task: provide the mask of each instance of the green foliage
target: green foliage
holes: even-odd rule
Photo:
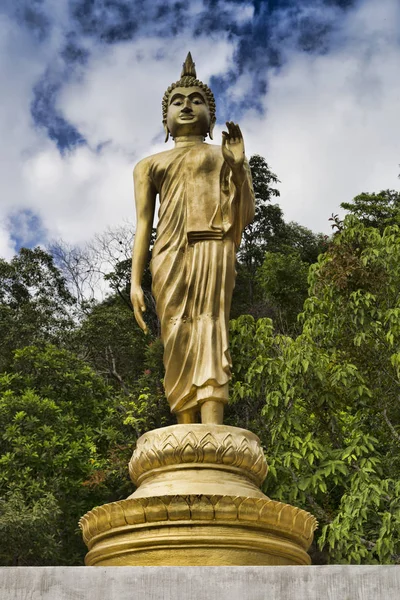
[[[174,424],[176,420],[171,414],[165,396],[162,382],[164,371],[162,360],[163,346],[159,339],[154,340],[150,339],[144,350],[140,365],[143,372],[133,381],[127,382],[120,393],[113,396],[113,404],[102,423],[102,435],[107,441],[107,457],[92,474],[88,481],[88,485],[101,490],[107,489],[112,490],[113,498],[126,498],[133,490],[133,485],[128,476],[127,467],[136,439],[149,430]]]
[[[22,492],[17,489],[0,498],[0,553],[0,564],[4,566],[35,566],[56,564],[57,559],[60,555],[61,542],[57,532],[61,516],[61,512],[58,502],[51,493],[44,493],[42,497],[28,505]]]
[[[274,311],[274,321],[279,330],[289,332],[294,331],[296,327],[298,314],[302,311],[303,304],[307,296],[308,285],[307,281],[309,264],[301,260],[300,255],[296,252],[288,254],[267,252],[265,256],[264,261],[257,274],[259,286],[266,302],[272,306]]]
[[[234,372],[226,422],[255,431],[265,447],[270,468],[264,491],[271,497],[310,510],[321,522],[317,540],[325,561],[344,563],[400,563],[400,293],[400,229],[392,224],[398,224],[399,193],[388,190],[375,194],[362,194],[343,206],[352,213],[343,223],[334,218],[338,231],[331,240],[296,223],[285,223],[280,207],[276,204],[278,179],[261,156],[250,158],[257,203],[255,222],[246,229],[239,255],[237,284],[233,301],[231,339]],[[72,279],[80,282],[78,303],[85,308],[78,314],[64,279],[50,255],[41,249],[23,250],[10,262],[0,260],[0,564],[8,565],[82,564],[85,548],[76,524],[81,516],[95,505],[127,497],[133,491],[126,467],[136,440],[145,431],[174,423],[163,390],[162,346],[151,291],[151,276],[147,267],[144,284],[151,334],[146,338],[135,324],[129,300],[130,252],[109,253],[109,237],[118,245],[120,231],[100,241],[103,253],[114,261],[107,278],[112,294],[102,303],[84,301],[85,269],[97,273],[88,256],[75,264],[68,253],[63,255]]]
[[[232,344],[236,374],[230,418],[249,426],[262,438],[270,467],[265,490],[272,497],[293,503],[314,512],[320,522],[319,544],[329,555],[330,561],[348,563],[400,563],[400,407],[398,403],[400,334],[400,230],[396,227],[386,228],[382,234],[375,228],[367,228],[352,216],[345,221],[329,250],[310,271],[310,294],[302,316],[303,330],[296,339],[274,334],[271,320],[263,319],[256,322],[250,317],[242,317],[232,323]]]
[[[284,225],[282,209],[276,204],[271,203],[273,198],[279,197],[280,193],[275,186],[279,181],[277,177],[270,169],[264,158],[258,155],[254,155],[250,159],[249,163],[252,175],[255,198],[255,217],[253,222],[245,228],[238,256],[237,276],[232,305],[232,315],[237,316],[246,312],[250,312],[256,315],[263,314],[264,310],[260,305],[261,301],[256,279],[257,271],[262,262],[269,245]]]
[[[400,193],[394,190],[383,190],[378,193],[363,193],[358,195],[350,202],[343,202],[340,206],[359,219],[364,225],[378,228],[382,233],[386,226],[393,225],[400,225]]]
[[[14,350],[29,344],[50,341],[59,343],[66,335],[72,326],[70,310],[75,301],[67,290],[63,277],[55,266],[52,257],[40,248],[31,249],[22,248],[19,253],[10,262],[0,259],[0,329],[2,333],[0,340],[0,371],[8,367]]]
[[[317,260],[319,254],[327,249],[327,237],[321,234],[316,234],[295,222],[285,223],[282,211],[278,204],[273,204],[272,200],[280,195],[275,185],[279,183],[277,176],[271,171],[264,158],[254,154],[249,161],[252,174],[256,205],[254,222],[246,227],[238,255],[236,287],[234,291],[231,314],[233,319],[242,314],[250,314],[256,318],[268,316],[274,318],[283,332],[292,329],[306,295],[307,281],[305,270],[301,263],[301,274],[297,274],[290,264],[298,258],[297,262],[311,264]],[[285,296],[284,287],[292,290],[293,298],[293,305],[280,305],[280,297]],[[278,293],[278,280],[285,271],[286,283],[282,281]],[[282,257],[274,259],[271,253],[278,253]],[[268,273],[268,265],[273,270]],[[282,266],[287,259],[287,265]]]
[[[84,483],[102,463],[107,453],[107,443],[101,430],[102,424],[110,409],[109,390],[102,380],[87,366],[66,350],[59,350],[51,345],[42,349],[27,347],[15,353],[15,360],[9,373],[0,374],[0,526],[5,532],[13,530],[11,537],[0,536],[0,553],[6,564],[72,564],[81,562],[85,549],[76,530],[79,518],[106,494],[99,494]],[[9,539],[15,540],[15,546],[9,546]],[[13,515],[14,507],[19,507],[19,512]]]
[[[397,404],[398,369],[397,362],[400,340],[400,307],[398,293],[400,282],[400,237],[398,227],[387,227],[382,234],[375,228],[367,228],[353,217],[347,217],[342,230],[334,239],[330,250],[310,272],[311,295],[306,305],[304,330],[319,336],[323,334],[326,346],[333,346],[347,355],[362,372],[380,407],[392,411]],[[397,411],[393,416],[397,419],[400,415]]]
[[[329,245],[329,241],[327,236],[321,233],[314,233],[309,229],[295,222],[284,223],[284,226],[272,244],[270,244],[268,250],[274,252],[279,252],[283,254],[298,254],[301,260],[306,263],[311,264],[317,262],[318,256],[327,250]]]
[[[255,217],[252,223],[245,228],[241,245],[238,257],[240,262],[250,268],[261,264],[265,253],[268,248],[268,244],[284,225],[282,209],[276,204],[271,203],[272,199],[280,196],[279,190],[275,186],[279,181],[277,177],[270,169],[264,158],[258,155],[253,155],[250,159],[249,163],[251,171],[255,196]]]
[[[134,319],[132,308],[124,302],[117,296],[93,307],[90,313],[85,316],[73,337],[72,347],[88,362],[97,373],[101,375],[118,390],[126,391],[134,383],[144,370],[143,359],[147,347],[148,341],[143,333],[138,327]]]

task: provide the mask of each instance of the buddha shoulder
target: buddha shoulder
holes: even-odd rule
[[[165,150],[167,151],[160,152],[146,157],[140,160],[134,167],[133,171],[135,175],[139,175],[144,173],[151,169],[152,165],[164,156],[169,154],[172,150]]]

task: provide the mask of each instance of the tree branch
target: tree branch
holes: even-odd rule
[[[385,422],[387,425],[391,433],[393,438],[398,442],[396,443],[400,443],[400,436],[397,432],[394,426],[388,418],[386,408],[385,408],[382,412]]]
[[[122,389],[126,395],[129,395],[129,392],[120,374],[117,372],[116,367],[116,360],[115,360],[111,346],[107,346],[106,353],[109,357],[111,362],[111,368],[109,369],[109,373],[118,381]]]

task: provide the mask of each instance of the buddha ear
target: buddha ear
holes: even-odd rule
[[[169,138],[169,134],[170,134],[168,127],[166,123],[164,123],[163,126],[165,134],[165,143],[168,142]]]
[[[211,120],[208,133],[211,140],[213,140],[213,132],[216,120],[215,119]]]

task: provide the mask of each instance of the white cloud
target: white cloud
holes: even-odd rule
[[[186,30],[179,38],[142,38],[132,42],[104,45],[81,39],[91,50],[90,59],[77,78],[65,83],[58,102],[58,109],[87,138],[88,144],[62,156],[44,132],[35,128],[30,115],[33,87],[46,68],[50,58],[56,56],[62,40],[61,25],[44,45],[34,45],[29,36],[3,16],[0,20],[0,84],[2,91],[0,166],[0,254],[10,258],[14,249],[7,226],[8,215],[19,209],[28,209],[40,216],[44,227],[52,238],[60,237],[70,243],[82,243],[108,226],[134,220],[132,169],[137,160],[150,153],[165,149],[161,123],[161,98],[166,87],[179,78],[181,66],[188,50],[192,52],[200,79],[207,82],[212,75],[225,74],[233,65],[233,52],[238,39],[230,40],[225,36],[192,38]],[[248,111],[242,120],[248,155],[258,153],[264,156],[282,181],[280,201],[286,216],[316,230],[329,231],[328,217],[338,211],[339,204],[360,192],[398,186],[398,164],[400,160],[400,80],[398,76],[400,16],[398,0],[365,0],[356,10],[348,11],[333,36],[330,52],[319,56],[301,53],[287,42],[287,63],[283,69],[269,74],[269,92],[264,99],[265,118]],[[233,91],[235,98],[247,92],[251,81],[244,73]],[[246,4],[241,15],[244,21],[252,16]],[[221,127],[217,127],[214,144],[220,140]],[[60,10],[64,11],[66,4],[60,2]]]
[[[15,251],[14,245],[9,237],[9,233],[7,225],[7,221],[4,217],[0,222],[0,258],[10,259],[14,255]]]
[[[334,212],[338,212],[340,203],[351,199],[358,193],[398,187],[398,164],[400,160],[400,79],[398,75],[400,60],[400,46],[398,32],[400,28],[400,6],[396,0],[367,0],[355,11],[349,13],[333,40],[333,48],[328,54],[315,56],[290,50],[283,69],[272,74],[269,79],[269,90],[264,102],[266,117],[260,122],[259,116],[249,113],[243,120],[243,129],[247,136],[247,152],[263,154],[282,182],[280,203],[288,220],[295,220],[315,230],[329,231],[328,217]]]
[[[78,128],[92,147],[104,142],[110,141],[112,147],[120,149],[133,158],[151,146],[152,140],[163,135],[162,130],[161,102],[164,91],[173,82],[179,79],[182,66],[189,48],[196,63],[198,76],[206,82],[211,76],[226,72],[232,58],[233,46],[222,37],[210,44],[210,38],[164,40],[148,38],[133,42],[116,44],[110,47],[94,47],[88,68],[83,77],[65,86],[59,100],[58,105],[65,117]]]
[[[123,43],[105,48],[94,48],[87,70],[83,76],[64,87],[58,106],[62,113],[85,137],[89,147],[81,146],[62,158],[53,148],[49,148],[31,158],[25,166],[25,174],[32,192],[32,202],[39,198],[45,225],[54,235],[72,243],[82,243],[108,226],[118,225],[122,220],[135,221],[133,197],[132,168],[141,157],[153,152],[164,150],[161,109],[161,99],[165,88],[178,78],[189,44],[180,40],[164,42],[154,39],[146,39],[136,43]],[[198,75],[206,80],[213,74],[225,71],[232,56],[232,47],[222,39],[211,48],[208,40],[200,39],[190,45],[194,57],[199,56]],[[210,57],[215,53],[217,60],[211,63]],[[98,152],[94,151],[99,144],[105,144]]]
[[[70,243],[80,244],[91,238],[95,233],[104,229],[110,224],[117,224],[125,217],[133,215],[133,204],[131,182],[131,169],[126,157],[116,152],[112,153],[105,151],[98,154],[85,147],[79,147],[72,153],[62,157],[54,147],[49,146],[26,162],[23,172],[29,191],[29,203],[39,208],[43,223],[53,238],[61,238]]]
[[[164,89],[179,78],[182,64],[189,48],[198,59],[198,74],[205,81],[214,73],[225,72],[232,57],[232,46],[222,37],[211,46],[209,39],[199,38],[194,41],[145,39],[135,43],[122,43],[111,46],[93,46],[90,63],[77,79],[65,84],[58,106],[64,117],[78,128],[87,140],[89,146],[79,146],[71,152],[61,156],[54,142],[48,139],[43,131],[34,128],[30,114],[33,86],[46,67],[45,56],[30,48],[16,76],[5,56],[19,57],[18,42],[27,40],[18,29],[6,22],[11,39],[18,32],[19,39],[13,40],[14,46],[2,52],[0,79],[3,88],[12,71],[12,84],[8,86],[9,98],[2,113],[1,128],[2,134],[1,176],[2,188],[0,218],[4,224],[0,230],[0,253],[7,257],[12,255],[14,248],[7,226],[7,215],[19,209],[30,209],[41,218],[44,228],[52,239],[63,238],[67,243],[81,244],[107,227],[120,224],[123,220],[134,221],[132,170],[135,163],[144,155],[164,149],[161,115],[161,102]],[[59,36],[56,32],[49,44],[56,47]]]
[[[245,2],[240,4],[236,3],[225,3],[225,9],[233,13],[234,18],[237,24],[241,25],[247,22],[251,21],[254,15],[254,7],[253,3]]]
[[[14,253],[14,246],[10,236],[8,225],[8,214],[25,206],[25,186],[21,176],[21,165],[29,154],[36,151],[43,141],[42,137],[33,129],[30,114],[30,103],[32,99],[32,88],[43,69],[42,58],[29,39],[5,16],[0,16],[0,81],[1,95],[0,128],[1,141],[0,148],[0,220],[2,224],[0,231],[0,254],[8,258]]]

